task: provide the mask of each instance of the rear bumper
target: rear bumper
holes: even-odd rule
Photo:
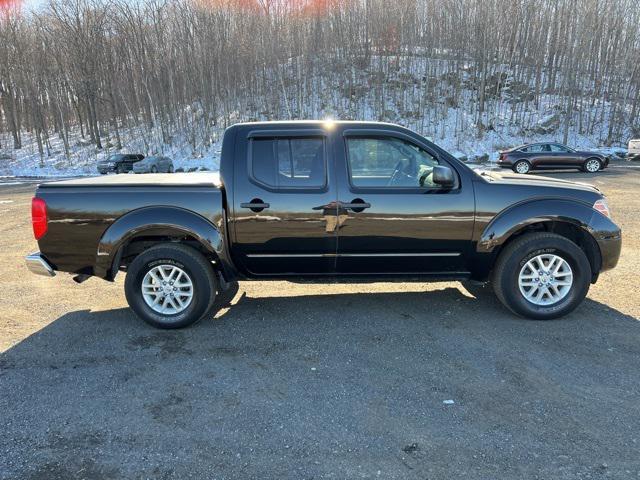
[[[35,252],[25,257],[25,261],[28,268],[31,272],[35,274],[40,275],[51,277],[55,276],[55,272],[53,268],[45,258],[39,252]]]

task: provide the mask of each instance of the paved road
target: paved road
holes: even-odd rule
[[[474,298],[456,283],[420,284],[391,283],[311,285],[276,282],[243,283],[231,307],[189,329],[169,332],[150,329],[128,311],[122,290],[122,277],[114,285],[93,279],[76,286],[66,274],[51,280],[28,275],[21,257],[35,248],[29,224],[29,203],[33,185],[0,187],[0,285],[3,303],[0,332],[0,479],[214,478],[221,479],[255,478],[516,479],[640,478],[640,302],[636,286],[640,269],[640,171],[617,169],[592,177],[573,172],[555,174],[563,178],[594,182],[608,195],[615,217],[626,232],[620,268],[601,277],[582,306],[566,319],[548,322],[525,321],[509,314],[492,296]]]

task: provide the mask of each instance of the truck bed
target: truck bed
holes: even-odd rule
[[[193,173],[153,174],[146,174],[138,175],[134,174],[122,175],[108,175],[59,181],[57,182],[43,183],[38,187],[45,189],[67,187],[99,187],[103,186],[108,187],[151,186],[198,186],[221,187],[221,182],[219,172],[191,172]]]
[[[162,225],[171,225],[175,220],[176,212],[189,212],[207,220],[212,225],[224,228],[222,219],[223,193],[219,175],[215,172],[194,172],[194,173],[127,175],[108,175],[40,184],[35,194],[47,204],[48,231],[38,242],[41,252],[56,270],[87,274],[96,274],[94,269],[100,256],[99,245],[106,231],[113,225],[132,212],[148,212],[147,222],[152,222],[154,218]],[[152,213],[159,209],[165,213],[159,217]],[[135,230],[136,226],[131,224],[126,229]]]

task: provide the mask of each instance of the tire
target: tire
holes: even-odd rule
[[[153,165],[150,170],[151,173],[157,173],[157,171],[158,171],[156,166],[154,165]]]
[[[528,161],[524,160],[519,160],[514,164],[512,168],[515,173],[524,174],[528,174],[531,170],[531,165]]]
[[[596,158],[588,158],[584,163],[582,167],[582,170],[587,173],[595,173],[598,171],[602,169],[602,161]],[[597,161],[597,168],[595,168],[596,163]]]
[[[174,169],[173,165],[170,165],[168,168],[168,173],[174,173]]]
[[[184,245],[168,243],[154,246],[137,256],[130,265],[125,280],[125,295],[132,310],[143,320],[156,328],[169,329],[185,327],[197,321],[210,311],[216,299],[218,287],[214,270],[211,263],[201,253]],[[162,297],[166,291],[162,291],[159,295],[154,292],[145,299],[143,292],[143,282],[147,285],[146,291],[168,288],[167,291],[189,291],[189,287],[179,288],[177,279],[182,284],[191,281],[191,297],[182,297],[180,301],[186,304],[182,310],[173,295],[171,301],[180,308],[172,309],[168,301],[161,300],[163,305],[167,303],[166,312],[159,312],[148,303],[149,299]],[[148,283],[154,274],[158,278],[164,278],[159,268],[163,269],[165,274],[176,271],[173,277],[177,284],[161,286],[158,282],[151,285]],[[158,304],[157,309],[163,308]]]
[[[518,238],[508,245],[499,256],[492,275],[492,281],[496,295],[505,306],[518,315],[531,319],[548,320],[563,316],[574,310],[584,299],[589,289],[592,275],[590,264],[583,250],[569,239],[553,233],[531,233]],[[546,299],[549,303],[544,305],[527,299],[519,282],[521,274],[531,273],[527,265],[536,265],[537,256],[549,257],[554,256],[561,258],[571,269],[564,269],[549,278],[543,270],[543,276],[525,280],[523,282],[534,282],[539,279],[545,281],[552,278],[550,283],[556,285],[556,291],[562,290],[563,297],[554,302],[550,295],[543,294],[542,303]],[[565,288],[558,282],[569,279],[568,275],[572,275],[572,283]],[[524,287],[524,291],[528,293],[534,292],[534,286]],[[551,292],[554,287],[547,288],[545,283],[542,287]],[[537,289],[533,297],[537,296]],[[532,274],[537,275],[539,271]]]
[[[118,165],[116,171],[117,174],[122,174],[126,173],[125,167],[122,165]]]

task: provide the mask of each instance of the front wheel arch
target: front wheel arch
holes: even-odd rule
[[[568,239],[580,247],[584,252],[589,262],[592,274],[591,283],[596,283],[602,266],[602,259],[600,249],[596,241],[591,234],[583,228],[573,223],[558,221],[541,221],[543,222],[534,223],[527,225],[513,232],[494,252],[494,263],[502,252],[512,243],[527,234],[538,232],[554,233]]]

